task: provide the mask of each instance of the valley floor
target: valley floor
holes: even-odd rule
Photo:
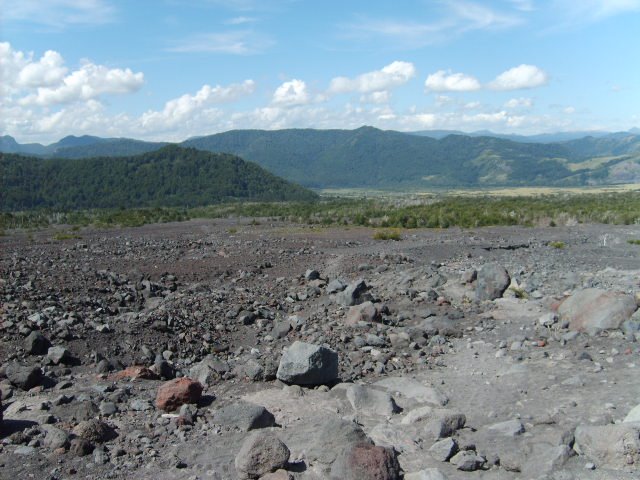
[[[554,315],[561,301],[587,288],[635,296],[640,290],[640,246],[628,241],[640,239],[639,226],[580,225],[571,227],[528,228],[516,227],[402,231],[402,241],[376,241],[370,228],[322,228],[265,220],[226,219],[191,221],[126,229],[84,229],[77,238],[57,240],[55,230],[0,236],[0,390],[4,419],[0,427],[0,470],[2,478],[66,479],[71,478],[236,479],[237,456],[257,420],[247,413],[246,403],[264,407],[275,419],[261,430],[273,433],[291,450],[285,470],[266,478],[401,478],[389,463],[386,477],[352,472],[343,457],[358,437],[392,448],[406,479],[633,479],[640,473],[640,423],[621,423],[640,401],[640,347],[632,325],[590,336],[575,330]],[[339,354],[339,381],[327,386],[301,388],[275,379],[283,349],[296,341],[328,346]],[[205,387],[198,405],[168,413],[156,406],[157,389],[174,375],[197,378]],[[507,268],[511,286],[499,299],[478,301],[475,271],[492,262]],[[338,278],[347,286],[362,278],[368,289],[350,303],[372,302],[371,309],[345,304],[330,286]],[[67,353],[33,347],[34,331]],[[30,383],[15,365],[39,369],[42,376]],[[148,378],[131,379],[131,365],[150,367]],[[91,436],[78,427],[99,418]]]

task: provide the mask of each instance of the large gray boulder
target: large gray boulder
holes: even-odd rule
[[[256,479],[276,470],[286,466],[290,456],[290,452],[287,446],[271,432],[259,431],[246,438],[242,446],[235,459],[235,466],[239,478],[244,479]]]
[[[281,358],[277,372],[277,378],[287,383],[302,385],[319,385],[334,382],[338,377],[338,356],[337,352],[323,346],[297,341],[285,350]]]
[[[41,367],[32,365],[28,366],[21,365],[17,363],[11,363],[6,368],[6,375],[10,382],[15,386],[23,390],[28,390],[36,386],[40,385],[43,377]]]
[[[600,426],[580,425],[576,428],[574,448],[577,453],[584,456],[598,464],[609,468],[623,470],[633,465],[635,469],[640,468],[640,423],[623,423]]]
[[[348,387],[346,393],[347,398],[356,412],[367,415],[373,415],[390,416],[399,411],[399,409],[391,395],[387,392],[381,391],[367,386],[354,384]]]
[[[502,266],[496,263],[487,263],[480,268],[477,273],[476,288],[475,292],[477,300],[493,300],[501,297],[508,287],[510,283],[510,278],[506,269]]]
[[[617,329],[630,318],[637,308],[634,297],[630,295],[605,291],[600,289],[590,288],[577,291],[563,302],[558,309],[558,313],[561,319],[569,322],[570,330],[585,332],[590,335],[596,335],[605,330]]]
[[[256,429],[271,427],[275,425],[275,418],[265,407],[245,402],[240,402],[224,407],[214,413],[214,423],[227,426],[234,426],[245,432]]]
[[[339,305],[346,306],[352,306],[360,304],[370,299],[370,295],[366,295],[367,289],[367,285],[363,279],[359,279],[349,284],[343,291],[336,294],[336,301]]]
[[[25,339],[24,343],[24,347],[27,353],[34,355],[42,355],[46,354],[48,350],[51,345],[50,341],[43,335],[37,331],[32,331]]]
[[[308,460],[312,462],[317,462],[326,465],[331,465],[344,450],[354,445],[364,443],[372,443],[360,426],[353,422],[348,421],[335,416],[329,416],[320,426],[314,434],[310,445],[305,449]]]

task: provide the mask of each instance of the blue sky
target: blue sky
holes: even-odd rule
[[[171,0],[0,0],[0,134],[10,134],[22,142],[53,142],[66,135],[122,136],[154,140],[177,140],[234,129],[253,128],[356,128],[363,125],[406,131],[431,129],[482,130],[526,134],[573,130],[626,130],[640,125],[640,0],[453,0],[447,1]]]

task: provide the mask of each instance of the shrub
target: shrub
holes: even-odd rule
[[[397,229],[388,229],[386,230],[379,230],[374,233],[373,238],[375,240],[389,240],[398,241],[402,240],[401,232]]]
[[[565,242],[561,241],[553,241],[549,243],[549,247],[550,246],[557,249],[564,249],[566,245],[565,246]]]

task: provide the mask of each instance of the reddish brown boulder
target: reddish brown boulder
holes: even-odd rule
[[[129,379],[134,380],[138,379],[157,380],[160,378],[159,376],[148,368],[143,366],[131,366],[127,368],[110,376],[109,379],[114,380]]]
[[[167,382],[160,386],[157,393],[156,402],[156,407],[168,412],[178,409],[181,405],[191,403],[197,403],[201,396],[204,387],[198,382],[186,377],[182,377]]]
[[[331,475],[331,479],[354,480],[396,480],[400,479],[400,468],[396,453],[393,449],[369,444],[364,442],[355,445],[350,449],[344,452],[332,466]]]

